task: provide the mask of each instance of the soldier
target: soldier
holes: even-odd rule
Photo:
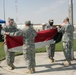
[[[63,45],[63,49],[66,60],[63,64],[65,65],[63,66],[69,66],[71,63],[71,50],[73,46],[73,39],[72,41],[73,37],[73,34],[74,28],[69,22],[69,18],[66,18],[64,21],[64,25],[62,25],[63,37],[62,36]]]
[[[17,34],[17,36],[22,35],[23,37],[24,42],[23,47],[23,52],[24,56],[27,66],[27,70],[26,71],[27,73],[31,73],[35,72],[35,64],[36,66],[35,61],[35,47],[34,40],[37,34],[38,33],[34,30],[30,21],[26,21],[25,23],[25,27],[21,32],[20,30]]]
[[[46,46],[46,50],[48,54],[48,56],[52,63],[53,61],[54,63],[54,59],[55,47],[55,41],[53,39],[53,43],[49,45]],[[49,25],[46,26],[45,29],[50,29],[54,28],[53,25],[54,21],[53,20],[49,20]]]
[[[16,31],[18,31],[18,29],[17,28],[13,26],[13,22],[12,19],[9,19],[8,21],[8,25],[3,28],[1,32],[1,33],[4,37],[4,41],[5,45],[4,43],[4,48],[6,56],[6,60],[7,64],[8,65],[10,70],[13,70],[15,67],[13,63],[14,63],[14,54],[16,53],[8,51],[8,49],[6,43],[6,38],[5,40],[6,36],[7,35],[14,36]]]

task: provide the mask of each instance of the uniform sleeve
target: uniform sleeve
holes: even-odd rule
[[[45,26],[45,30],[47,30],[47,26]]]
[[[37,33],[34,29],[34,33],[33,33],[36,38],[37,34]]]
[[[19,36],[23,35],[23,31],[22,30],[18,30],[20,31],[15,32],[15,36]]]
[[[5,33],[5,28],[2,28],[1,30],[1,34],[4,35]]]
[[[57,30],[57,31],[61,33],[63,31],[62,28],[61,26],[61,29],[58,25]]]
[[[45,28],[45,30],[51,29],[51,26],[50,25],[46,25]]]
[[[12,36],[16,36],[16,33],[20,30],[16,28],[15,27],[14,32],[9,32],[9,35]]]
[[[62,28],[58,27],[57,30],[58,32],[63,33],[65,32],[65,27],[60,27]]]
[[[15,34],[15,32],[9,32],[10,37],[11,36],[14,36]]]
[[[72,25],[68,25],[65,29],[66,30],[64,31],[69,33],[70,31],[70,33],[74,31],[74,27]]]

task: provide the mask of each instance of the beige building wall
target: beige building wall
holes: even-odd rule
[[[37,32],[43,30],[43,25],[33,25],[33,27]]]

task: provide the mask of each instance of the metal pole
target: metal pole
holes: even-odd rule
[[[69,19],[71,24],[73,25],[73,0],[69,0]]]
[[[4,19],[5,21],[5,0],[3,0],[3,7]]]
[[[18,0],[15,0],[15,4],[16,10],[16,20],[18,23]]]
[[[69,0],[69,16],[70,24],[73,25],[73,0]],[[74,59],[74,54],[73,47],[72,45],[71,54],[71,59]],[[72,40],[73,42],[73,37]],[[72,32],[72,34],[73,34],[73,33]]]

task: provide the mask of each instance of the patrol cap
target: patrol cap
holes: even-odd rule
[[[66,21],[66,20],[69,21],[69,18],[67,17],[63,20]]]
[[[53,19],[51,19],[47,22],[54,22]]]
[[[14,19],[10,18],[8,18],[8,21],[13,22],[14,22]]]
[[[26,21],[25,24],[28,25],[32,25],[31,22],[32,21]]]

